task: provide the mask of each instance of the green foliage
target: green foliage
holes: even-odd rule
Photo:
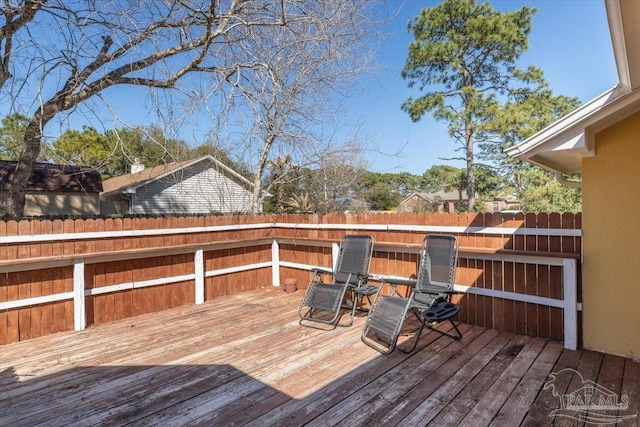
[[[409,53],[402,75],[411,86],[424,93],[416,98],[410,98],[401,106],[415,122],[428,112],[437,120],[448,123],[450,135],[463,151],[467,167],[466,172],[456,176],[455,168],[440,166],[425,173],[425,181],[431,190],[441,189],[450,191],[461,186],[463,180],[467,181],[469,194],[477,190],[480,195],[489,198],[501,190],[522,199],[524,209],[532,211],[576,211],[580,205],[580,191],[563,187],[537,167],[517,161],[504,154],[504,149],[525,139],[579,106],[579,99],[562,96],[554,96],[543,76],[542,70],[532,66],[520,69],[515,64],[528,46],[528,38],[535,9],[526,6],[515,11],[502,13],[493,9],[489,3],[477,4],[475,0],[446,0],[437,6],[425,9],[408,24],[416,39],[409,45]],[[492,169],[475,167],[476,157],[488,163]]]
[[[131,165],[136,159],[147,167],[151,167],[170,162],[188,159],[188,150],[184,142],[166,138],[163,131],[155,127],[110,130],[100,134],[96,129],[84,126],[82,131],[68,130],[52,143],[52,157],[55,162],[90,166],[100,170],[104,177],[109,177],[129,173]]]
[[[576,212],[581,210],[581,190],[564,187],[555,180],[552,175],[536,166],[529,163],[519,161],[505,154],[503,150],[523,140],[577,108],[580,104],[579,99],[563,96],[555,96],[545,83],[532,90],[527,91],[505,105],[494,121],[485,130],[485,143],[481,144],[482,153],[481,158],[499,166],[500,175],[504,181],[506,190],[516,196],[521,203],[521,208],[527,212]]]
[[[423,179],[426,191],[431,192],[443,191],[447,192],[454,191],[463,192],[467,185],[467,177],[466,170],[464,169],[448,165],[435,165],[423,173]]]
[[[538,213],[541,212],[571,212],[573,213],[580,212],[582,208],[581,201],[582,198],[581,189],[570,188],[562,185],[548,176],[545,185],[528,187],[521,193],[520,200],[522,209],[526,212]]]
[[[424,191],[424,181],[421,176],[412,174],[407,172],[393,173],[380,173],[367,171],[363,175],[362,179],[357,183],[354,192],[362,199],[366,200],[371,210],[390,210],[395,209],[401,200],[413,193]]]
[[[28,123],[28,119],[26,116],[19,114],[12,114],[2,118],[2,127],[0,127],[0,160],[18,160],[21,151],[25,130]]]
[[[446,191],[445,192],[457,191],[464,198],[464,191],[467,186],[468,177],[466,169],[447,165],[434,165],[423,174],[423,179],[428,192]],[[474,169],[476,177],[476,189],[480,199],[487,200],[492,199],[503,186],[504,181],[498,174],[491,169],[485,167],[477,166]],[[478,201],[474,206],[474,210],[482,210],[484,206]],[[468,210],[468,207],[461,206],[460,210]]]
[[[476,179],[476,187],[478,192],[483,199],[487,200],[491,199],[504,188],[505,181],[494,169],[480,166],[475,167]]]
[[[547,181],[545,174],[541,169],[528,163],[521,162],[505,154],[504,149],[516,144],[530,136],[572,111],[580,105],[580,101],[576,98],[561,96],[555,96],[545,83],[534,89],[527,92],[507,103],[492,122],[490,127],[484,128],[484,142],[480,144],[481,152],[480,158],[499,166],[500,175],[505,179],[508,185],[518,197],[530,186],[544,185]]]
[[[362,179],[358,186],[360,191],[366,193],[370,191],[375,187],[381,184],[386,185],[389,190],[390,191],[402,197],[405,197],[415,192],[424,190],[424,182],[421,176],[412,174],[407,172],[393,173],[382,173],[366,171],[363,174]]]
[[[402,198],[399,192],[393,188],[387,183],[379,182],[369,189],[366,199],[369,204],[370,209],[385,211],[395,209]]]
[[[95,167],[106,178],[130,173],[131,165],[137,161],[147,167],[152,167],[173,162],[187,160],[210,155],[245,176],[250,176],[249,172],[235,164],[230,158],[227,152],[210,144],[206,144],[190,149],[184,141],[167,137],[162,129],[154,126],[116,129],[100,133],[96,129],[84,126],[81,131],[75,130],[68,130],[53,142],[50,153],[50,157],[54,162]]]
[[[188,147],[184,141],[167,137],[161,128],[151,126],[119,129],[105,132],[114,147],[114,155],[110,164],[110,169],[107,173],[118,175],[130,172],[130,165],[136,160],[148,167],[152,167],[173,162],[182,161],[191,158]]]
[[[400,196],[405,197],[417,191],[421,191],[424,186],[423,180],[419,175],[415,175],[407,172],[402,172],[398,173],[385,173],[381,174],[381,182],[389,185],[393,190],[393,192]]]
[[[267,162],[267,166],[271,172],[271,176],[270,178],[272,186],[276,188],[276,213],[284,213],[287,206],[287,196],[291,198],[291,190],[289,183],[295,174],[296,174],[297,166],[292,163],[290,155],[282,156],[283,155],[278,155],[275,160]]]
[[[72,130],[68,130],[52,143],[52,159],[55,163],[88,166],[101,170],[105,168],[111,159],[113,148],[111,142],[104,134],[100,134],[97,130],[91,127],[85,126],[82,131]]]

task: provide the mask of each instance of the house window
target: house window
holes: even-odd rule
[[[492,208],[493,212],[498,212],[499,210],[499,202],[493,202]]]

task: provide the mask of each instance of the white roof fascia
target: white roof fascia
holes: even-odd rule
[[[585,123],[590,118],[603,109],[604,106],[611,103],[629,91],[628,88],[618,85],[586,103],[557,121],[538,132],[517,145],[508,148],[504,151],[510,156],[527,158],[528,156],[540,151],[541,145],[549,141],[566,135],[570,130],[574,130],[570,138],[559,143],[559,147],[553,147],[562,149],[581,148],[585,148],[586,141],[583,136]],[[582,129],[576,129],[579,125]]]
[[[632,91],[622,85],[618,85],[591,101],[519,144],[504,150],[507,154],[518,159],[530,161],[532,157],[538,155],[538,162],[532,162],[549,170],[566,173],[567,171],[550,164],[540,163],[540,156],[544,153],[548,155],[553,152],[564,152],[580,158],[595,155],[594,138],[596,133],[624,118],[640,110],[640,89]]]
[[[223,163],[219,161],[211,156],[207,156],[208,158],[212,160],[220,167],[226,171],[231,175],[244,182],[248,185],[252,187],[254,186],[252,182]]]
[[[624,32],[620,0],[605,0],[605,5],[609,29],[613,47],[613,51],[620,83],[627,87],[632,87],[629,66],[629,62],[627,54],[625,36]]]

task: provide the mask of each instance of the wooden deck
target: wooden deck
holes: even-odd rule
[[[385,425],[520,425],[583,425],[573,418],[548,416],[560,407],[560,395],[580,389],[584,380],[592,380],[619,396],[628,395],[628,410],[606,412],[614,416],[633,416],[640,411],[640,364],[624,358],[594,352],[564,350],[560,343],[461,324],[464,338],[458,342],[431,332],[424,336],[414,354],[393,353],[384,357],[360,342],[361,318],[352,327],[326,331],[299,326],[296,310],[302,292],[288,295],[276,288],[215,299],[203,305],[178,308],[90,328],[82,332],[57,334],[0,347],[0,425],[83,425],[259,425]],[[638,425],[638,417],[625,420],[618,425]],[[569,371],[549,377],[565,368],[577,369],[583,378]],[[544,384],[554,377],[553,387],[543,390]]]

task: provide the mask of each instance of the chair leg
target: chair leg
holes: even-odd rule
[[[363,343],[384,355],[389,354],[396,348],[395,342],[387,343],[387,340],[382,340],[380,336],[374,333],[374,336],[379,340],[385,344],[388,344],[387,347],[378,344],[372,339],[368,337],[369,330],[365,325],[361,335],[361,339]]]
[[[398,350],[406,354],[413,352],[416,348],[419,340],[424,329],[426,325],[426,324],[423,320],[419,329],[415,336],[414,341],[410,349],[405,349],[399,346],[396,347]]]
[[[348,301],[351,301],[351,307],[347,306],[350,310],[350,318],[348,323],[340,323],[340,318],[345,314],[339,315],[336,324],[336,326],[350,327],[349,326],[353,325],[353,321],[356,316],[356,309],[358,306],[358,296],[351,288],[346,291],[350,293]],[[343,307],[341,302],[338,312]],[[343,299],[344,302],[344,296]]]
[[[300,318],[299,325],[314,327],[317,329],[327,330],[327,327],[321,327],[313,326],[312,323],[320,323],[330,325],[332,330],[339,326],[349,326],[353,321],[353,318],[349,324],[340,324],[340,319],[343,314],[342,306],[347,289],[348,290],[346,286],[338,287],[338,285],[331,285],[331,287],[335,287],[335,291],[340,292],[329,292],[329,299],[325,298],[320,304],[314,303],[312,298],[307,299],[308,287],[299,308],[298,313]],[[321,316],[314,317],[317,311]],[[332,303],[327,305],[327,302]]]
[[[454,334],[450,332],[441,330],[442,329],[437,328],[430,324],[427,325],[428,328],[443,335],[447,336],[454,339],[458,340],[462,339],[462,334],[452,319],[448,319],[456,332],[456,334]]]
[[[355,317],[355,313],[357,305],[357,303],[354,298],[354,300],[352,300],[352,305],[350,314],[350,318],[349,322],[344,324],[340,323],[336,323],[337,326],[348,327],[352,325],[354,321]]]
[[[327,331],[336,329],[337,324],[332,322],[313,318],[313,313],[317,310],[311,308],[303,315],[305,316],[299,318],[299,325],[316,329],[323,330]],[[321,326],[326,325],[328,326]]]
[[[338,324],[338,326],[343,326],[347,327],[352,325],[355,319],[356,311],[359,310],[364,311],[363,304],[363,297],[366,296],[370,306],[372,303],[369,295],[364,295],[358,293],[350,289],[351,293],[351,299],[352,303],[351,312],[351,317],[349,323],[343,324]]]
[[[448,319],[455,330],[456,334],[436,328],[424,317],[421,321],[421,325],[416,335],[413,343],[410,349],[404,349],[398,345],[398,350],[404,353],[410,353],[414,351],[420,338],[425,326],[429,329],[456,340],[462,339],[462,334],[452,319]]]

